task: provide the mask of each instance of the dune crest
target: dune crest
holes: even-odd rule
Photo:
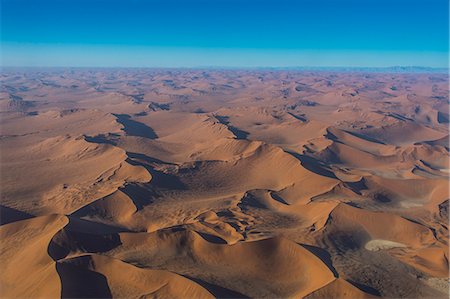
[[[0,227],[0,234],[2,241],[0,245],[0,264],[2,268],[0,276],[0,280],[2,296],[10,298],[16,298],[20,297],[25,298],[31,297],[36,298],[50,298],[59,297],[61,293],[61,285],[55,262],[49,255],[47,251],[50,241],[55,234],[69,222],[66,216],[56,215],[43,216],[4,225]]]

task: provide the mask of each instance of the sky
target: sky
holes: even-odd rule
[[[405,66],[448,67],[449,33],[449,0],[233,0],[17,0],[1,0],[1,66],[8,66],[180,67],[372,67]]]

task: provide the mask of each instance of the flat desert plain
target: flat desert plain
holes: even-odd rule
[[[1,159],[0,293],[2,298],[214,298],[370,298],[375,297],[448,298],[449,114],[448,74],[269,70],[81,69],[11,69],[2,71],[0,97]]]

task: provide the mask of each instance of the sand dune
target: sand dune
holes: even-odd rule
[[[89,297],[96,297],[103,298],[107,297],[132,298],[151,298],[155,297],[162,298],[214,298],[211,294],[195,282],[176,274],[162,270],[154,270],[142,269],[123,262],[119,260],[100,255],[93,254],[76,257],[58,262],[57,268],[63,284],[61,296],[72,298]]]
[[[159,267],[164,266],[189,276],[193,275],[209,283],[214,282],[250,297],[294,297],[303,296],[332,281],[334,277],[331,271],[316,257],[298,245],[284,239],[269,239],[245,243],[239,243],[231,246],[214,244],[206,241],[196,234],[187,231],[146,235],[138,234],[121,234],[122,245],[112,252],[113,256],[130,262]],[[184,260],[179,260],[176,256],[183,256]]]
[[[368,298],[372,297],[405,298],[447,298],[449,185],[448,76],[444,74],[407,73],[319,72],[285,70],[245,70],[60,69],[56,70],[5,71],[0,78],[0,169],[1,181],[0,222],[0,295],[6,298],[156,298]]]
[[[122,149],[105,144],[96,144],[88,142],[81,136],[73,137],[66,135],[46,139],[34,144],[28,144],[20,138],[6,139],[2,140],[5,152],[2,156],[2,178],[5,185],[2,196],[4,205],[32,214],[61,213],[69,213],[98,198],[110,193],[128,181],[148,181],[152,178],[145,169],[139,166],[133,166],[126,162],[127,156]],[[26,176],[21,175],[26,172]]]
[[[30,298],[28,297],[40,298],[59,297],[61,292],[61,283],[55,266],[55,262],[48,254],[47,249],[50,241],[55,233],[67,224],[68,220],[65,216],[55,215],[49,215],[16,222],[4,225],[0,227],[0,235],[2,239],[0,254],[0,262],[2,266],[2,272],[0,276],[2,295],[8,298]]]
[[[376,297],[363,292],[346,281],[338,278],[331,283],[305,297],[306,298],[364,298],[374,298]]]
[[[352,226],[356,226],[353,230],[361,230],[361,233],[367,233],[367,242],[371,239],[378,239],[387,240],[404,244],[415,248],[432,244],[435,240],[432,231],[426,227],[405,219],[399,216],[381,212],[371,212],[349,206],[350,205],[340,204],[335,208],[331,214],[332,219],[329,228],[339,226],[339,231],[345,231]],[[383,224],[390,224],[388,231]],[[355,239],[355,242],[364,241],[364,237],[361,240]]]

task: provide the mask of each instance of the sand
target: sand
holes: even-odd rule
[[[444,74],[230,70],[76,69],[17,70],[3,70],[0,79],[0,160],[1,188],[0,215],[0,296],[7,298],[55,298],[59,297],[128,298],[369,298],[378,296],[400,298],[447,298],[448,261],[449,133],[448,76]]]

